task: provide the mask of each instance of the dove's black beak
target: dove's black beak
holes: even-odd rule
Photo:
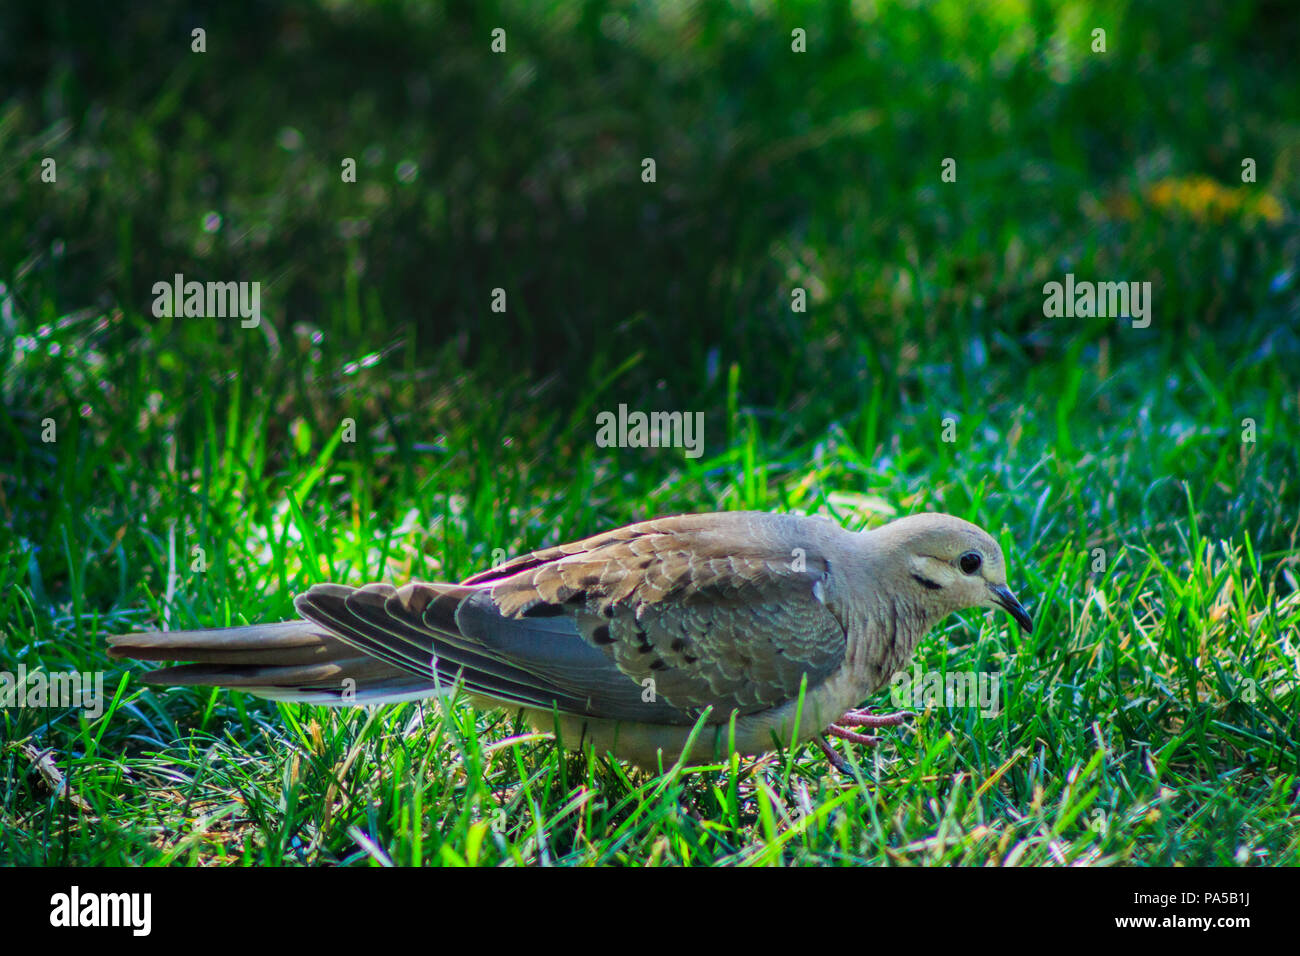
[[[989,586],[994,596],[994,601],[1009,612],[1021,628],[1027,633],[1032,633],[1032,621],[1031,617],[1012,592],[1005,585]]]

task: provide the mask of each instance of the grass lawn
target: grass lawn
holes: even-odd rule
[[[0,707],[0,864],[1298,865],[1300,857],[1300,85],[1295,80],[1296,17],[1269,4],[812,4],[628,8],[605,4],[223,4],[209,12],[148,10],[111,18],[88,4],[53,2],[0,13],[0,69],[0,360],[0,672],[102,673],[103,713],[72,707]],[[666,513],[731,509],[822,513],[856,529],[921,510],[947,511],[981,524],[1003,543],[1012,588],[1035,616],[1030,637],[1000,612],[951,616],[917,650],[919,672],[997,677],[998,713],[932,703],[873,751],[845,747],[853,775],[835,773],[815,747],[645,775],[598,753],[571,754],[502,711],[477,712],[465,701],[344,710],[272,703],[225,691],[155,690],[105,652],[108,633],[287,619],[293,595],[318,582],[458,580],[509,555]],[[595,415],[619,407],[704,413],[704,453],[598,446]],[[262,321],[154,316],[152,286],[186,278],[261,281]],[[1045,315],[1045,283],[1150,282],[1150,320]],[[344,157],[357,159],[357,182],[339,176]]]

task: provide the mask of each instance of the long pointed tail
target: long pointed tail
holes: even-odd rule
[[[110,657],[168,661],[179,660],[188,662],[144,674],[148,683],[193,686],[222,686],[273,699],[333,705],[382,703],[422,698],[438,692],[436,684],[354,649],[307,620],[220,629],[140,633],[112,636],[108,638]]]

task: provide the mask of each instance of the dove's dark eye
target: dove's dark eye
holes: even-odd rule
[[[982,561],[981,555],[975,551],[970,551],[961,555],[958,560],[959,567],[962,572],[968,575],[972,575],[979,571]]]

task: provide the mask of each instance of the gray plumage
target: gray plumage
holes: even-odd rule
[[[112,656],[187,662],[146,674],[150,683],[232,687],[266,697],[328,704],[373,703],[435,696],[461,683],[478,703],[522,710],[539,730],[559,729],[566,745],[592,744],[645,766],[677,758],[696,720],[708,711],[697,753],[702,759],[725,750],[733,717],[737,750],[756,753],[818,736],[841,715],[855,725],[884,723],[882,718],[849,720],[853,708],[904,666],[928,628],[952,611],[974,606],[1005,606],[1027,630],[1030,618],[1006,587],[1005,564],[998,543],[976,526],[949,515],[921,514],[866,532],[852,532],[823,519],[746,511],[659,518],[520,557],[457,584],[431,583],[314,586],[294,601],[302,620],[227,629],[123,635],[109,638]],[[801,684],[805,689],[801,715],[795,727]]]

